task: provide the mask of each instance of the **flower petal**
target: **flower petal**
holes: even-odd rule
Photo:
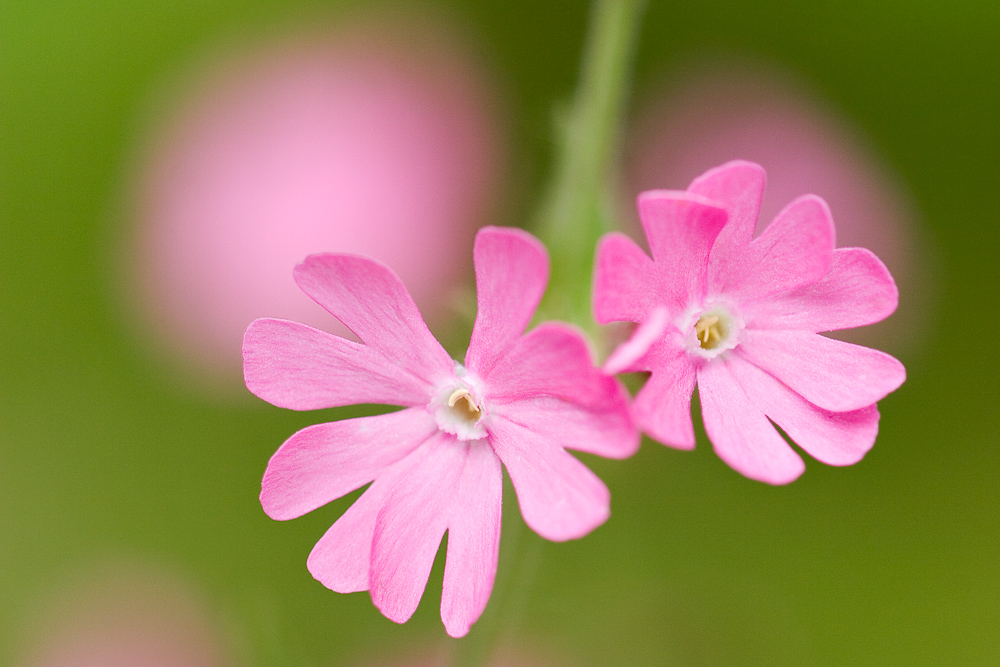
[[[584,405],[604,402],[611,396],[620,396],[620,390],[616,381],[596,367],[587,341],[577,327],[559,322],[548,322],[540,325],[517,341],[488,377],[489,397],[491,401],[507,401],[542,395],[551,395]]]
[[[696,444],[691,413],[691,400],[696,380],[695,368],[686,354],[681,350],[672,350],[661,344],[654,347],[636,369],[652,370],[652,374],[633,401],[632,411],[637,427],[657,441],[678,449],[693,449]]]
[[[243,343],[244,376],[247,388],[257,396],[278,407],[307,410],[363,403],[374,403],[396,405],[414,405],[427,402],[431,388],[429,384],[398,365],[387,360],[385,356],[371,347],[294,322],[275,319],[257,319],[247,328]]]
[[[356,418],[314,425],[300,430],[285,442],[270,459],[263,478],[260,499],[264,510],[272,519],[283,520],[295,518],[326,504],[372,481],[383,469],[404,457],[438,431],[434,419],[422,408],[409,408],[392,414]]]
[[[619,232],[611,232],[603,236],[598,242],[594,271],[594,284],[592,292],[594,317],[598,323],[603,324],[618,321],[642,322],[651,308],[657,304],[662,291],[659,287],[660,279],[652,260],[632,239]]]
[[[540,536],[553,541],[563,541],[582,537],[604,522],[609,516],[610,493],[602,481],[582,463],[543,435],[517,423],[498,416],[489,425],[489,442],[506,467],[515,489],[524,521]]]
[[[805,469],[804,463],[759,409],[753,405],[743,387],[734,379],[724,359],[718,358],[698,368],[698,385],[704,423],[708,435],[718,456],[736,471],[752,479],[772,484],[786,484],[798,478]]]
[[[543,296],[548,280],[549,264],[547,252],[543,244],[530,234],[519,229],[487,227],[477,233],[474,250],[478,306],[477,315],[466,358],[466,366],[485,377],[526,328]]]
[[[648,316],[635,330],[628,340],[618,346],[605,362],[603,366],[604,373],[615,374],[628,371],[632,367],[649,352],[650,348],[659,340],[669,325],[669,315],[667,309],[662,306],[658,306],[651,310]]]
[[[877,402],[899,387],[905,379],[905,369],[899,361],[884,352],[828,338],[814,333],[791,330],[775,330],[771,331],[748,329],[742,332],[740,346],[736,349],[747,360],[769,373],[810,402],[823,409],[838,412],[858,410]]]
[[[713,255],[709,281],[711,291],[739,299],[741,303],[816,282],[830,270],[835,246],[835,234],[832,216],[826,203],[816,195],[805,195],[794,200],[781,211],[767,228],[742,251],[734,250],[726,261]]]
[[[556,446],[585,452],[608,458],[622,459],[627,458],[639,450],[640,438],[630,415],[624,387],[605,402],[583,407],[551,396],[541,396],[519,400],[497,406],[496,411],[499,417],[515,422]]]
[[[398,623],[406,622],[416,610],[425,588],[435,556],[447,526],[451,507],[468,451],[468,445],[444,433],[430,440],[415,463],[387,494],[377,518],[372,542],[369,587],[373,603],[387,618]]]
[[[340,593],[348,593],[368,590],[373,536],[378,515],[389,492],[425,454],[427,448],[426,444],[412,452],[406,457],[383,470],[379,476],[318,541],[308,557],[307,566],[312,576],[328,588]]]
[[[344,254],[321,254],[309,256],[294,269],[295,281],[303,291],[337,318],[366,344],[417,376],[434,385],[450,376],[455,364],[430,332],[412,299],[402,282],[390,268],[370,258]]]
[[[787,292],[772,295],[747,306],[750,327],[766,329],[798,329],[816,332],[845,329],[876,323],[894,312],[898,304],[898,290],[887,268],[872,252],[862,248],[839,248],[834,251],[832,268],[819,281]]]
[[[730,372],[743,388],[753,404],[786,432],[791,439],[812,456],[823,463],[840,466],[851,465],[861,460],[874,444],[878,430],[879,414],[875,404],[850,412],[832,412],[816,407],[767,373],[734,354],[727,361]]]
[[[502,489],[502,467],[499,459],[485,440],[469,443],[469,451],[451,507],[441,605],[441,617],[448,634],[453,637],[464,636],[486,607],[491,593],[497,568],[501,527]]]
[[[765,170],[758,164],[742,160],[733,160],[706,172],[694,180],[686,191],[698,194],[721,204],[728,211],[729,219],[724,230],[720,232],[712,251],[713,256],[728,254],[732,248],[745,246],[751,241],[757,222],[766,182]]]
[[[660,293],[656,301],[675,311],[683,310],[692,299],[701,299],[704,295],[705,283],[709,254],[713,244],[728,218],[727,212],[711,201],[696,194],[680,191],[654,190],[641,193],[638,198],[639,215],[646,233],[660,279]]]

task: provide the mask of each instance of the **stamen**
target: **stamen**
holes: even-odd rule
[[[463,388],[457,388],[449,397],[448,402],[448,406],[453,408],[460,400],[464,399],[467,403],[463,406],[468,413],[470,418],[477,416],[481,413],[481,409],[475,402],[475,400],[470,392]]]
[[[700,347],[707,349],[713,349],[721,342],[727,333],[724,329],[724,324],[719,316],[707,314],[701,317],[695,325],[696,338],[698,338]]]
[[[701,318],[696,324],[696,334],[702,343],[707,343],[710,337],[714,335],[717,336],[718,334],[714,327],[719,321],[719,316],[707,315]]]
[[[705,359],[713,359],[739,346],[740,336],[746,325],[733,305],[725,301],[711,300],[706,303],[691,308],[676,322],[677,326],[683,333],[684,346],[689,354]]]

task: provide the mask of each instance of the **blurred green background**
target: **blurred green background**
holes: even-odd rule
[[[995,339],[1000,228],[1000,4],[983,2],[799,1],[649,2],[636,55],[635,101],[680,64],[726,58],[769,62],[802,79],[855,127],[905,185],[916,204],[931,259],[936,305],[915,344],[900,352],[910,379],[881,404],[881,432],[874,450],[857,466],[833,469],[807,458],[808,472],[788,487],[772,488],[743,478],[716,458],[702,431],[693,454],[646,442],[634,459],[613,462],[582,456],[613,490],[613,518],[579,542],[548,545],[524,529],[508,492],[500,579],[512,582],[483,618],[507,646],[566,665],[1000,665],[1000,449]],[[304,565],[311,546],[357,494],[289,523],[268,520],[257,502],[261,474],[274,449],[298,427],[359,412],[291,413],[251,398],[219,397],[192,387],[134,329],[121,299],[122,236],[130,223],[121,202],[137,148],[176,74],[232,42],[244,44],[328,11],[333,4],[292,0],[214,0],[190,2],[7,0],[0,5],[0,540],[0,664],[22,664],[64,592],[74,590],[104,564],[133,563],[176,576],[197,593],[235,665],[340,665],[449,644],[439,620],[441,558],[415,618],[403,627],[383,619],[365,594],[337,595],[312,580]],[[513,169],[499,224],[529,221],[551,164],[553,106],[573,94],[587,21],[587,2],[443,0],[425,6],[463,26],[505,92]]]

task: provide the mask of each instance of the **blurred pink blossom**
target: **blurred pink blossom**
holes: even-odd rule
[[[154,144],[140,185],[138,251],[135,258],[140,294],[156,330],[206,368],[229,372],[239,368],[241,336],[248,323],[262,312],[328,327],[330,317],[298,291],[290,276],[290,268],[310,253],[331,251],[367,254],[394,268],[431,321],[445,309],[467,267],[467,249],[474,232],[488,214],[499,171],[498,126],[491,89],[472,52],[452,32],[428,22],[411,20],[395,24],[355,21],[324,35],[312,33],[231,61],[206,75]]]
[[[804,193],[821,194],[836,214],[838,247],[868,247],[886,264],[899,285],[902,296],[899,310],[891,321],[837,336],[894,350],[912,341],[930,301],[927,254],[916,227],[914,207],[896,178],[842,119],[809,96],[788,77],[763,68],[726,64],[693,70],[662,93],[652,96],[637,117],[626,152],[626,192],[632,193],[686,182],[715,165],[737,158],[767,165],[767,186],[756,227],[758,235],[785,203]],[[633,221],[633,237],[642,238],[630,203],[628,215]]]
[[[76,587],[61,591],[46,622],[36,631],[33,643],[21,663],[25,667],[225,667],[232,664],[226,654],[220,632],[199,600],[189,592],[185,583],[172,575],[126,566],[125,570],[100,575]]]
[[[428,651],[414,655],[392,659],[372,660],[356,663],[354,667],[448,667],[456,663],[445,649],[434,652]],[[536,655],[502,649],[485,663],[483,667],[555,667],[568,664],[562,661],[556,662],[549,658],[542,659]]]

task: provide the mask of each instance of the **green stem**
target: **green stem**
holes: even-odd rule
[[[584,54],[579,85],[573,103],[558,120],[558,141],[555,174],[539,217],[537,230],[552,255],[552,278],[541,311],[542,317],[569,320],[595,335],[597,329],[591,317],[590,292],[594,249],[599,236],[613,227],[612,173],[616,163],[634,43],[644,0],[595,0]]]
[[[584,53],[579,85],[573,101],[559,122],[555,172],[536,226],[552,257],[552,277],[538,316],[547,319],[564,319],[579,325],[593,335],[597,333],[589,305],[594,248],[600,235],[612,228],[611,178],[617,155],[633,47],[644,0],[595,0]],[[516,563],[501,564],[493,603],[467,637],[452,647],[452,667],[478,667],[488,665],[502,630],[508,630],[527,601],[531,581],[541,558],[542,539],[528,534],[518,518],[517,526],[505,525],[501,558],[516,556]],[[505,482],[505,496],[512,497],[510,484]],[[520,584],[521,589],[512,593],[511,584]]]

